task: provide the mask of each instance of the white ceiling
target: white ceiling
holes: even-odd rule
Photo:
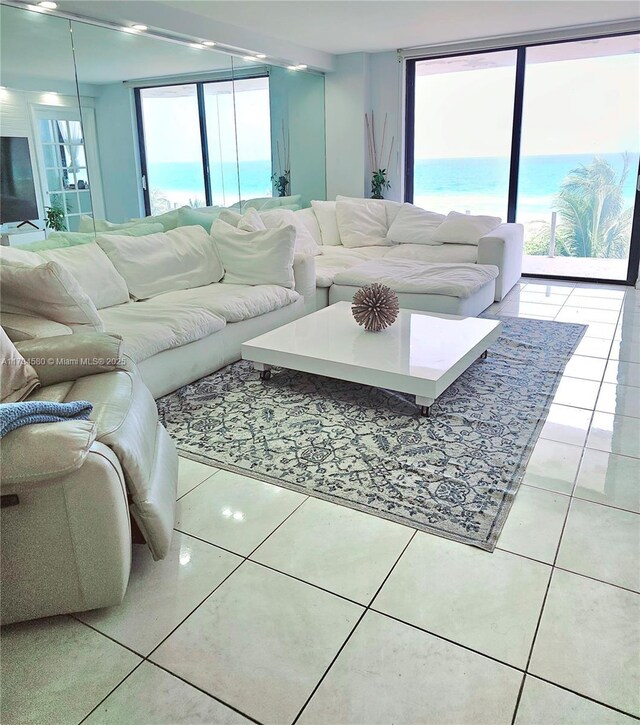
[[[332,54],[355,52],[375,52],[454,41],[637,18],[640,14],[640,3],[635,0],[220,0],[172,0],[163,4],[191,12],[209,20],[225,22],[236,26],[257,29],[266,35]]]
[[[187,74],[208,73],[230,69],[232,60],[229,55],[206,49],[197,49],[141,35],[136,35],[72,21],[78,81],[85,84],[106,84],[120,81]],[[1,5],[0,10],[2,37],[0,45],[0,67],[5,85],[10,85],[15,78],[28,78],[41,83],[41,90],[48,90],[47,81],[75,81],[74,66],[68,20],[41,13]],[[236,67],[249,65],[241,60],[234,59]]]

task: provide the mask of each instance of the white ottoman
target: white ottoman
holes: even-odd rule
[[[495,279],[499,273],[498,267],[491,265],[440,263],[422,263],[410,260],[384,258],[364,263],[338,273],[330,290],[329,299],[330,304],[342,301],[351,301],[358,288],[377,282],[386,285],[397,293],[401,308],[466,316],[477,316],[494,302]]]

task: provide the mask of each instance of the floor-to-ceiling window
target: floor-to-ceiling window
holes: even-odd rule
[[[186,204],[194,207],[214,205],[229,205],[239,201],[241,193],[253,196],[253,179],[258,178],[262,181],[255,190],[262,196],[270,196],[271,142],[269,102],[269,80],[267,76],[142,88],[137,90],[137,107],[147,212],[155,214]]]
[[[411,60],[407,63],[407,121],[406,200],[445,213],[451,210],[500,216],[505,220],[522,222],[525,228],[525,274],[634,282],[638,270],[639,234],[632,235],[640,150],[640,35],[633,34],[446,57]]]
[[[413,183],[413,200],[416,205],[435,210],[458,210],[497,215],[506,218],[507,213],[516,58],[516,51],[504,51],[443,58],[417,62],[415,69],[415,117]]]

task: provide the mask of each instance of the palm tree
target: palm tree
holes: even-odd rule
[[[623,156],[623,167],[619,176],[611,164],[596,156],[591,163],[572,170],[562,183],[554,205],[560,216],[556,245],[557,252],[564,256],[618,258],[627,257],[633,209],[624,209],[624,185],[629,169],[629,158],[626,152]]]

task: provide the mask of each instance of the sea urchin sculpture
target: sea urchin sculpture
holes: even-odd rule
[[[397,295],[388,287],[379,283],[374,283],[358,290],[354,295],[351,309],[356,322],[368,331],[378,332],[390,326],[397,318],[399,311],[399,304]]]

